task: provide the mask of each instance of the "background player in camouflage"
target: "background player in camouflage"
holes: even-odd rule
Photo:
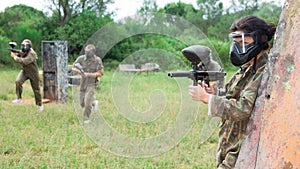
[[[34,93],[35,98],[35,102],[38,107],[38,111],[43,111],[42,100],[39,83],[39,72],[38,68],[37,61],[38,58],[36,53],[32,48],[32,44],[30,40],[29,39],[25,39],[21,44],[21,51],[22,52],[18,53],[11,52],[11,57],[15,59],[14,60],[22,65],[22,69],[19,73],[16,80],[16,89],[17,99],[11,102],[17,104],[22,102],[22,98],[23,84],[25,81],[29,79]]]
[[[231,79],[226,85],[226,96],[218,96],[211,94],[207,86],[190,86],[189,92],[193,100],[197,101],[201,101],[208,104],[209,108],[208,114],[214,116],[220,117],[222,121],[221,127],[219,133],[219,141],[217,153],[217,166],[219,169],[226,168],[234,168],[240,149],[245,132],[254,104],[260,84],[265,66],[268,59],[267,50],[270,48],[269,41],[273,38],[276,28],[274,24],[268,24],[263,20],[255,16],[245,16],[233,23],[230,29],[232,33],[230,34],[233,39],[230,51],[230,59],[232,64],[240,67],[240,70],[235,73]]]
[[[101,58],[95,55],[96,51],[96,47],[92,44],[88,44],[85,48],[85,54],[78,57],[74,63],[72,69],[75,72],[81,74],[82,77],[80,81],[80,104],[84,109],[83,116],[84,114],[84,123],[89,123],[90,121],[90,116],[93,106],[95,112],[98,107],[98,101],[96,101],[94,97],[97,85],[99,84],[99,80],[98,78],[103,76],[104,74],[104,70]]]

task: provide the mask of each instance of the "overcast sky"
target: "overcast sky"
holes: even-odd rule
[[[116,19],[120,19],[126,16],[131,16],[135,14],[137,10],[141,7],[144,0],[114,0],[115,2],[114,4],[109,6],[110,11],[115,11],[116,15],[114,18]],[[35,1],[29,0],[1,0],[0,5],[0,12],[3,12],[6,7],[10,7],[14,5],[21,4],[27,5],[42,11],[46,11],[47,0],[33,0]],[[189,4],[193,4],[195,7],[196,5],[197,0],[157,0],[156,2],[159,8],[163,7],[167,4],[172,2],[176,2],[180,1]],[[225,6],[231,1],[229,0],[223,0]],[[270,0],[263,0],[266,1],[272,1]],[[284,0],[280,1],[284,2]]]

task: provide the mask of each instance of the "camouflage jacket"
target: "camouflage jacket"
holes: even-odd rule
[[[88,58],[84,55],[80,55],[76,60],[73,65],[77,64],[75,63],[80,63],[80,64],[83,68],[84,72],[89,73],[93,73],[101,71],[103,71],[103,65],[102,61],[100,57],[96,56],[89,58]],[[85,88],[88,85],[94,85],[99,83],[99,82],[98,78],[88,77],[84,78],[81,78],[81,88]]]
[[[36,52],[31,48],[29,52],[27,53],[22,53],[22,52],[17,56],[19,57],[14,57],[14,60],[22,65],[22,69],[25,74],[37,74],[38,76],[38,69],[37,60],[38,58]]]
[[[252,111],[262,77],[266,62],[267,62],[268,58],[267,54],[265,53],[257,60],[256,65],[256,72],[257,73],[253,74],[252,70],[252,65],[248,64],[243,65],[239,71],[235,73],[231,79],[226,85],[226,96],[212,96],[211,103],[211,112],[212,116],[216,116],[221,117],[222,121],[219,133],[219,142],[217,156],[217,161],[219,165],[223,162],[228,163],[227,166],[234,166],[236,160],[239,152],[241,143]]]

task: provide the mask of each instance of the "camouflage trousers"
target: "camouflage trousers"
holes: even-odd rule
[[[24,82],[29,79],[30,81],[33,92],[34,92],[35,100],[36,105],[41,106],[42,104],[42,98],[40,90],[39,81],[39,75],[37,71],[36,73],[34,72],[26,73],[22,70],[21,70],[18,75],[16,79],[16,94],[18,99],[20,99],[22,98],[23,86]]]
[[[95,99],[95,95],[96,87],[95,85],[89,85],[84,88],[85,89],[81,88],[80,91],[80,106],[85,109],[84,110],[83,114],[84,116],[84,120],[88,120],[90,116],[93,105]]]
[[[236,143],[238,144],[233,145],[230,149],[231,150],[224,150],[224,148],[219,147],[217,153],[217,169],[234,169],[235,165],[236,162],[239,154],[240,148],[240,144]],[[220,146],[220,143],[219,144]]]

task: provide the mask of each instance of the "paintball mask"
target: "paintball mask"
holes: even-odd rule
[[[95,52],[93,51],[85,51],[85,56],[88,58],[93,57],[95,54]]]
[[[90,44],[86,46],[84,52],[85,50],[85,56],[88,58],[90,58],[94,56],[96,52],[96,49],[94,45]]]
[[[30,50],[31,46],[30,44],[26,44],[22,43],[21,46],[21,48],[22,52],[26,53]]]
[[[238,34],[234,32],[229,35],[230,38],[242,38],[242,46],[240,43],[234,42],[231,44],[230,51],[230,59],[231,63],[235,66],[241,66],[246,63],[250,61],[250,60],[258,55],[262,50],[264,46],[264,44],[268,44],[265,42],[263,43],[262,41],[261,34],[255,31],[255,32],[250,33],[246,33]],[[245,37],[247,36],[251,36],[254,40],[254,42],[250,44],[245,44]]]

